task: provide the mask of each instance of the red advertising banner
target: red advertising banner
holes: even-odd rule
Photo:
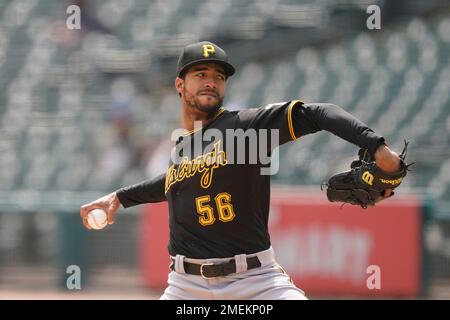
[[[167,247],[169,240],[169,226],[168,205],[166,201],[162,203],[150,204],[143,207],[143,211],[140,216],[139,229],[139,255],[141,270],[143,277],[144,285],[153,288],[165,288],[167,285],[167,279],[169,271],[170,260]]]
[[[400,296],[418,296],[420,289],[421,281],[421,212],[419,202],[415,199],[404,197],[400,200],[390,199],[379,205],[365,210],[355,206],[346,205],[341,210],[340,205],[330,204],[312,197],[280,197],[274,196],[271,203],[270,230],[272,243],[277,255],[277,260],[290,275],[297,286],[311,294],[342,294]]]
[[[284,193],[272,197],[269,224],[272,244],[276,253],[277,260],[292,278],[296,285],[309,294],[334,294],[375,296],[418,296],[421,283],[421,219],[420,202],[416,199],[404,196],[389,200],[372,208],[364,210],[358,207],[347,205],[341,209],[339,205],[331,204],[321,197],[304,195],[288,196]],[[168,236],[168,222],[167,203],[149,205],[141,216],[140,245],[140,257],[145,286],[161,288],[167,286],[167,280],[169,261],[167,250]]]

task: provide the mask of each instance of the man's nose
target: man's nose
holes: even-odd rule
[[[211,78],[210,79],[206,79],[206,81],[204,85],[206,86],[204,87],[216,89],[217,88],[217,84],[215,80]]]

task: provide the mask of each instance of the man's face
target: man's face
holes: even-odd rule
[[[221,66],[215,63],[197,64],[187,70],[184,80],[178,77],[176,83],[177,91],[181,94],[182,98],[186,101],[187,105],[204,113],[213,114],[221,107],[225,93],[226,83],[226,78],[224,70]]]

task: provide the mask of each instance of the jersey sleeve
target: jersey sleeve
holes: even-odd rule
[[[291,100],[293,101],[274,103],[263,107],[246,109],[239,112],[239,118],[244,129],[266,129],[271,130],[275,129],[279,130],[279,145],[296,139],[300,135],[299,130],[299,124],[294,123],[293,112],[297,107],[303,105],[303,102],[299,100]]]
[[[280,145],[306,135],[325,130],[341,138],[362,148],[369,150],[373,156],[379,145],[385,143],[384,137],[378,135],[364,123],[337,105],[326,103],[310,103],[306,104],[299,100],[291,100],[293,101],[271,104],[261,108],[248,109],[240,112],[239,116],[242,123],[245,128],[264,129],[279,129],[279,143]]]
[[[292,111],[292,121],[296,138],[323,130],[327,131],[347,141],[364,149],[368,149],[373,157],[377,149],[381,144],[385,144],[385,138],[377,134],[363,122],[337,105],[328,103],[309,103],[296,106]]]
[[[165,183],[166,175],[162,174],[157,177],[153,179],[146,180],[137,184],[122,188],[116,191],[116,195],[117,195],[121,204],[126,208],[145,203],[152,203],[166,201],[167,199],[164,191],[165,189]]]

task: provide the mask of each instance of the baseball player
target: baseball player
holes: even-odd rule
[[[328,131],[366,150],[373,158],[377,168],[386,174],[398,172],[402,165],[402,157],[389,149],[383,137],[376,134],[366,125],[336,105],[316,103],[311,104],[296,100],[237,111],[227,111],[222,105],[228,79],[236,72],[223,49],[211,42],[200,42],[186,46],[179,57],[175,87],[181,99],[182,122],[187,133],[176,141],[173,153],[180,154],[179,161],[170,160],[166,174],[120,189],[81,207],[80,214],[85,228],[90,228],[86,221],[88,212],[95,208],[104,209],[108,215],[108,223],[112,225],[116,213],[121,205],[125,208],[141,204],[168,201],[169,211],[170,241],[168,245],[171,261],[167,287],[160,299],[306,299],[304,292],[293,284],[290,278],[276,261],[268,231],[268,219],[270,196],[270,176],[261,174],[262,163],[236,163],[230,160],[230,154],[234,151],[227,148],[227,130],[278,130],[278,145],[296,140],[300,137],[323,130]],[[191,145],[194,139],[212,129],[222,133],[222,140],[212,142],[202,139],[202,148],[196,150]],[[373,202],[379,201],[391,196],[394,185],[388,183],[392,188],[385,188]],[[251,144],[245,143],[246,157],[251,151]],[[199,120],[201,127],[195,129],[194,122]],[[269,153],[275,146],[269,145]]]

